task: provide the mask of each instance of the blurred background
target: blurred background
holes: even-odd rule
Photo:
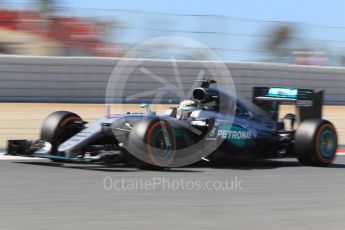
[[[299,64],[304,65],[320,65],[345,66],[345,23],[342,19],[342,10],[345,6],[344,2],[335,0],[322,3],[313,1],[301,1],[293,0],[285,2],[269,0],[264,2],[254,2],[249,0],[235,1],[217,0],[213,1],[179,0],[169,2],[152,0],[142,1],[128,0],[124,1],[56,0],[32,0],[10,1],[0,0],[0,53],[12,55],[71,56],[87,56],[120,57],[133,46],[150,38],[161,36],[183,36],[198,40],[215,51],[223,60],[242,61],[261,61]],[[189,49],[193,52],[198,52],[199,47],[190,47],[186,46],[182,49]],[[152,47],[152,49],[160,49],[163,47]]]

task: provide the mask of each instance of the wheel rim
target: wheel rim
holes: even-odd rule
[[[327,128],[323,130],[320,135],[320,153],[322,157],[327,158],[331,158],[336,151],[336,138],[335,134],[332,129]]]
[[[173,161],[175,157],[176,149],[176,140],[174,136],[173,131],[169,124],[164,121],[158,121],[151,125],[147,134],[147,141],[146,139],[147,147],[147,152],[150,159],[150,163],[156,166],[163,167],[169,167]]]
[[[173,148],[172,143],[172,138],[170,134],[167,130],[162,129],[158,129],[155,133],[153,137],[152,150],[154,157],[158,160],[163,161],[167,160],[171,157]]]

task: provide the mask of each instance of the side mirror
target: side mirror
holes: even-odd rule
[[[146,109],[150,106],[146,103],[141,103],[140,106],[140,108]]]
[[[140,108],[145,109],[146,114],[149,114],[151,111],[149,107],[149,104],[145,103],[141,103],[140,106]]]
[[[207,119],[199,120],[193,120],[191,123],[191,125],[195,126],[204,127],[213,127],[215,122],[215,119],[213,118],[205,118]]]

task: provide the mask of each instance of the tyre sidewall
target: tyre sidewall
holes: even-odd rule
[[[74,121],[83,121],[77,114],[71,112],[65,111],[56,111],[48,116],[43,122],[40,135],[40,139],[51,143],[52,147],[52,153],[56,152],[59,145],[74,135],[81,130],[70,126]]]
[[[155,117],[151,118],[148,118],[144,120],[140,121],[135,125],[130,133],[128,142],[127,147],[129,154],[133,155],[133,157],[137,159],[140,164],[135,164],[143,168],[168,168],[172,163],[174,159],[176,151],[176,138],[172,127],[168,121]],[[172,151],[170,156],[168,160],[164,162],[159,161],[154,155],[153,148],[153,138],[157,131],[161,130],[162,125],[169,135],[170,139],[172,143]]]
[[[334,140],[337,146],[337,138],[336,131],[333,125],[328,121],[320,119],[311,119],[303,122],[301,124],[297,130],[295,136],[295,142],[294,147],[297,157],[302,164],[307,165],[317,165],[319,166],[331,164],[335,158],[335,151],[330,157],[326,157],[321,154],[320,145],[321,147],[321,134],[324,130],[329,129],[333,132],[336,139]]]

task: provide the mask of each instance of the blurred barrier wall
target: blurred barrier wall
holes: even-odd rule
[[[58,57],[32,57],[10,56],[0,56],[0,102],[59,102],[82,103],[104,103],[107,83],[112,71],[119,59],[112,58]],[[237,89],[237,94],[251,98],[252,86],[279,86],[300,87],[325,90],[325,103],[329,105],[345,105],[345,68],[337,67],[325,67],[303,66],[267,63],[225,62],[232,75]],[[118,76],[120,80],[111,90],[117,92],[112,100],[115,104],[123,102],[130,103],[151,102],[154,95],[144,94],[140,97],[134,95],[152,90],[159,92],[163,85],[144,73],[140,67],[145,68],[173,84],[177,84],[172,62],[168,60],[152,60],[128,59],[127,65],[133,67],[128,78],[124,76]],[[176,61],[182,79],[184,90],[188,92],[201,69],[205,69],[208,62]],[[163,88],[161,103],[175,103],[181,100],[179,91],[167,92]],[[209,76],[209,71],[205,70],[205,78]],[[122,82],[126,82],[123,87]],[[129,75],[128,71],[124,73]]]

